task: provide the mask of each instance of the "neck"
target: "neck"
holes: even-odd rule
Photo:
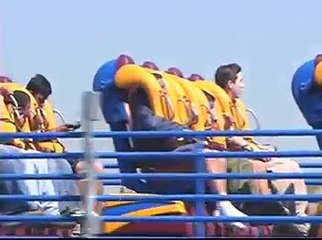
[[[228,95],[233,103],[236,102],[237,98],[229,91],[226,91]]]

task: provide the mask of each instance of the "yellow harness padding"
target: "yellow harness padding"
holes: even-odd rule
[[[210,130],[217,130],[221,131],[225,130],[225,126],[224,111],[222,106],[222,102],[224,100],[227,101],[227,99],[225,100],[226,95],[228,96],[223,90],[223,92],[219,91],[223,89],[220,88],[218,92],[218,86],[215,84],[211,82],[207,81],[194,81],[196,82],[192,82],[197,85],[200,89],[208,94],[214,98],[214,109],[211,109],[212,114],[211,121],[215,121],[216,122],[212,122],[212,129]],[[212,136],[211,141],[218,143],[224,147],[226,147],[226,139],[223,135],[223,137],[213,137]],[[221,96],[221,101],[219,101],[217,96],[222,94],[226,94],[223,96]],[[224,102],[225,105],[228,102]]]
[[[106,202],[103,212],[103,215],[108,216],[109,212],[118,212],[120,216],[143,217],[153,216],[168,215],[187,215],[188,213],[183,202],[179,201],[167,201],[162,204],[156,204],[156,206],[151,206],[147,200],[146,202],[146,206],[142,203],[134,201],[114,201],[112,202]],[[115,233],[123,227],[131,223],[129,222],[105,222],[103,229],[104,233]],[[149,194],[135,194],[135,196],[154,196]],[[126,210],[119,210],[123,207],[128,209]],[[138,205],[143,205],[139,208]],[[128,195],[134,195],[132,194],[125,194]]]
[[[54,109],[50,101],[47,99],[44,104],[45,105],[41,108],[40,109],[36,103],[35,108],[35,113],[41,117],[47,122],[46,127],[41,128],[43,129],[37,129],[43,132],[46,132],[58,127],[55,114]],[[34,141],[36,146],[37,150],[44,152],[49,152],[62,153],[66,150],[63,144],[60,140],[56,138],[57,139],[51,139],[38,141]]]
[[[162,72],[162,74],[171,87],[174,89],[176,94],[175,99],[172,100],[177,103],[177,107],[179,119],[181,124],[186,126],[190,128],[197,122],[198,118],[198,117],[194,111],[192,104],[190,100],[187,96],[186,92],[182,86],[177,80],[176,82],[175,76],[167,73],[166,72]]]
[[[173,109],[174,113],[174,116],[172,120],[173,121],[184,125],[185,124],[187,123],[188,115],[189,114],[183,111],[185,111],[184,100],[184,91],[179,83],[176,82],[169,78],[169,74],[166,73],[161,71],[145,68],[145,69],[148,73],[161,75],[163,80],[165,83],[167,87],[167,94],[172,105],[174,105]]]
[[[236,130],[251,130],[251,127],[247,112],[247,109],[245,103],[240,99],[236,99],[233,103],[231,100],[230,104],[231,114],[233,116]],[[269,146],[262,145],[262,144],[256,141],[253,137],[249,136],[245,136],[244,139],[248,141],[249,145],[254,151],[258,151],[267,150]]]
[[[186,79],[184,79],[174,75],[172,75],[173,79],[175,79],[182,87],[191,103],[191,109],[193,112],[197,117],[198,118],[196,122],[191,126],[192,130],[198,131],[202,131],[206,129],[208,120],[207,122],[208,115],[210,110],[209,103],[204,93],[192,82]]]
[[[16,132],[18,131],[15,124],[15,118],[14,109],[15,107],[11,104],[5,104],[2,97],[1,104],[1,131],[6,132]],[[18,83],[11,82],[9,83],[1,83],[0,86],[6,89],[11,93],[18,90],[23,92],[27,94],[30,98],[30,103],[31,109],[35,100],[28,90],[26,90],[24,86]],[[15,139],[9,143],[17,147],[25,149],[30,149],[34,150],[36,149],[32,142],[32,139]],[[23,132],[31,132],[30,129],[30,125],[28,120],[26,120],[20,131]]]
[[[148,97],[149,102],[153,112],[156,116],[163,117],[169,120],[179,120],[175,113],[177,112],[176,105],[172,103],[170,98],[170,94],[175,94],[174,90],[173,90],[163,78],[161,74],[151,72],[148,69],[132,64],[121,66],[121,68],[117,71],[115,78],[115,83],[117,88],[122,89],[129,89],[139,87],[144,89]]]
[[[199,80],[194,82],[200,87],[202,87],[203,91],[204,91],[213,96],[215,96],[216,100],[217,103],[218,101],[220,105],[223,113],[224,115],[231,116],[231,111],[230,106],[231,100],[227,93],[219,86],[215,83],[210,81],[203,80]]]

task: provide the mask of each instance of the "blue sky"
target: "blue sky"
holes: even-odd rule
[[[35,0],[0,0],[1,34],[0,54],[1,58],[0,71],[9,75],[18,82],[26,83],[30,77],[37,73],[42,73],[52,82],[54,93],[52,97],[55,106],[62,110],[69,121],[79,120],[80,116],[81,93],[85,90],[90,90],[93,77],[98,67],[106,61],[124,53],[131,54],[138,64],[146,60],[154,60],[162,69],[174,66],[180,68],[186,76],[195,72],[212,79],[216,67],[222,63],[237,62],[242,65],[247,86],[245,91],[244,100],[258,113],[264,129],[289,128],[308,128],[291,96],[290,85],[291,77],[297,66],[322,51],[321,11],[322,1],[260,0],[227,1],[205,0],[114,0],[57,0],[53,1]],[[306,139],[298,140],[271,140],[285,148],[297,148],[316,149],[315,140]],[[101,122],[100,127],[106,128]]]

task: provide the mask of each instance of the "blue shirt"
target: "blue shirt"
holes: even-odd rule
[[[93,83],[92,87],[93,91],[97,91],[102,93],[101,98],[101,107],[104,118],[107,123],[111,124],[116,123],[122,121],[127,121],[127,116],[122,99],[122,96],[125,92],[116,88],[115,83],[115,77],[117,70],[117,60],[111,60],[102,65],[97,71],[94,77]]]
[[[298,68],[293,77],[292,82],[292,91],[293,97],[295,101],[307,122],[310,126],[315,127],[313,126],[322,122],[322,88],[314,84],[314,70],[315,66],[314,64],[314,60],[310,60]]]
[[[93,91],[100,92],[101,94],[100,108],[101,108],[105,121],[109,124],[112,131],[126,131],[127,115],[122,98],[124,91],[116,88],[115,81],[115,76],[118,69],[117,66],[117,60],[110,60],[101,66],[97,71],[95,75],[93,80],[92,87]],[[139,179],[122,179],[122,185],[141,193],[149,193],[146,183]],[[136,167],[135,162],[127,159],[118,157],[119,169],[121,173],[136,173]],[[113,142],[116,152],[126,152],[131,151],[129,141],[128,139],[120,138],[114,138]]]

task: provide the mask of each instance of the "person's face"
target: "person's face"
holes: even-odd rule
[[[241,72],[236,75],[237,79],[235,81],[229,80],[228,83],[228,91],[233,98],[239,98],[242,94],[243,90],[245,86],[244,83],[244,79],[242,74]]]
[[[44,105],[44,103],[47,98],[41,94],[39,93],[33,93],[34,97],[36,101],[39,106],[39,107],[43,107]]]

